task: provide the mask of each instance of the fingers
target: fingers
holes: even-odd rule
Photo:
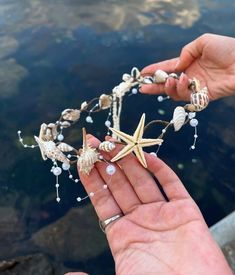
[[[90,198],[98,216],[100,220],[104,220],[118,214],[122,212],[120,208],[117,203],[108,189],[103,190],[106,184],[101,177],[96,168],[93,168],[89,175],[88,176],[84,175],[81,173],[79,173],[80,178],[84,187]]]
[[[178,61],[178,58],[174,58],[169,60],[164,61],[149,65],[142,69],[141,74],[142,75],[152,75],[154,74],[156,70],[160,69],[162,70],[170,73],[175,71],[175,67]]]
[[[118,161],[118,162],[133,188],[136,194],[142,203],[149,203],[159,201],[165,201],[164,197],[163,196],[156,183],[150,174],[139,162],[133,154],[129,154],[129,155]],[[109,154],[110,159],[112,158],[121,150],[122,146],[117,144],[115,150],[111,151]],[[108,140],[111,137],[107,137]]]
[[[190,198],[189,194],[182,183],[178,177],[171,168],[168,167],[165,163],[155,156],[149,155],[151,154],[146,154],[146,159],[148,167],[148,168],[155,176],[158,180],[169,200],[178,200],[183,199]]]

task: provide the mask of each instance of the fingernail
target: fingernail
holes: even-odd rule
[[[179,79],[179,82],[181,85],[184,80],[185,74],[182,72]]]
[[[171,83],[171,79],[169,78],[168,78],[165,84],[165,87],[169,87]]]

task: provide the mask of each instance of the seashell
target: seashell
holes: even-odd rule
[[[95,162],[99,161],[98,155],[99,155],[95,148],[91,148],[87,143],[86,135],[86,131],[84,127],[83,130],[83,147],[81,150],[81,152],[77,162],[78,168],[79,166],[79,171],[84,174],[89,175],[90,171],[93,169],[94,165]]]
[[[134,79],[138,79],[141,75],[139,69],[135,67],[133,67],[131,71],[131,75]]]
[[[113,93],[115,93],[118,98],[120,98],[124,96],[126,92],[128,92],[131,88],[132,87],[131,83],[125,82],[121,82],[119,85],[113,88]]]
[[[99,98],[99,107],[103,110],[110,108],[110,107],[112,103],[112,98],[111,96],[106,94],[102,94]]]
[[[69,152],[74,150],[74,148],[66,143],[61,142],[57,147],[60,151],[65,152]]]
[[[124,75],[123,73],[122,79],[124,82],[131,81],[132,82],[133,81],[133,77],[130,75],[125,73]]]
[[[175,108],[173,115],[172,121],[175,131],[179,131],[184,124],[185,123],[185,119],[187,114],[185,111],[185,109],[181,106],[179,106]]]
[[[150,84],[154,83],[154,79],[150,76],[146,76],[148,77],[144,77],[143,82],[145,84]]]
[[[169,77],[176,78],[174,79],[179,79],[178,75],[175,73],[171,73],[167,76]]]
[[[48,125],[44,123],[42,123],[40,129],[39,138],[44,141],[48,141],[56,139],[57,135],[58,135],[57,126],[56,124],[52,123],[48,124]]]
[[[43,160],[45,160],[48,158],[54,160],[60,161],[64,163],[69,163],[69,161],[65,155],[57,148],[56,144],[52,141],[44,141],[39,138],[40,137],[34,136],[35,139],[39,146]]]
[[[165,72],[161,70],[157,70],[154,74],[154,82],[157,83],[163,83],[167,80],[168,76],[169,75]]]
[[[60,123],[61,127],[66,128],[70,127],[71,125],[71,123],[67,121],[64,121]]]
[[[61,114],[63,119],[66,120],[73,121],[77,121],[80,117],[80,115],[81,111],[77,109],[65,109]]]
[[[85,100],[81,105],[80,110],[82,111],[86,109],[88,106],[88,104]]]
[[[100,143],[99,148],[99,150],[106,151],[104,152],[109,152],[113,150],[113,148],[114,150],[116,146],[113,142],[107,141],[103,141],[105,142]]]
[[[195,92],[191,94],[191,103],[195,108],[194,112],[195,111],[201,111],[207,107],[209,103],[209,100],[208,91],[207,87],[202,88],[199,92]]]

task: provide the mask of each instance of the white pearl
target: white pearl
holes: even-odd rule
[[[115,166],[110,164],[110,166],[109,164],[106,168],[106,173],[109,175],[113,175],[116,171],[116,170]]]
[[[90,192],[89,195],[90,197],[94,197],[92,196],[96,195],[92,192]]]
[[[56,184],[55,187],[58,188],[59,186],[59,184]]]
[[[105,126],[109,128],[111,125],[111,121],[107,120],[106,122],[105,120]]]
[[[198,138],[198,134],[197,136],[195,133],[194,138]]]
[[[102,160],[104,159],[103,155],[99,155],[98,157],[101,161]]]
[[[191,149],[194,150],[195,148],[194,144],[193,146],[192,144]]]
[[[65,137],[61,134],[60,133],[57,137],[58,142],[59,141],[62,141],[64,138]]]
[[[196,119],[192,119],[190,120],[190,124],[192,127],[196,127],[198,124],[198,120]]]
[[[66,162],[65,161],[62,165],[63,170],[69,170],[70,168],[70,164]]]
[[[21,138],[18,140],[21,142],[23,142],[23,139]]]
[[[166,133],[166,129],[164,129],[163,128],[162,133]]]
[[[157,98],[158,102],[162,102],[163,100],[163,96],[158,96]]]
[[[86,122],[89,123],[93,123],[93,120],[91,116],[87,116],[86,118]]]
[[[189,119],[193,119],[196,115],[196,113],[194,112],[189,112],[188,115]]]
[[[68,153],[67,158],[71,158],[71,154],[69,154]]]
[[[77,197],[77,201],[80,202],[82,200],[81,197]]]
[[[56,198],[57,202],[60,202],[60,198],[58,198],[60,197]]]
[[[21,132],[19,129],[17,132],[20,136]]]
[[[25,144],[24,147],[25,148],[27,148],[29,146]]]
[[[137,94],[138,92],[139,91],[135,88],[133,88],[131,92],[133,93],[131,94]]]
[[[107,189],[109,187],[107,185],[103,185],[103,189]]]
[[[62,169],[59,167],[55,167],[53,170],[53,174],[56,176],[58,176],[62,173]]]
[[[33,145],[31,145],[31,148],[35,148],[35,146]]]
[[[80,181],[77,179],[75,179],[75,182],[78,183]]]
[[[69,177],[71,180],[73,177],[73,175],[70,174]]]
[[[156,157],[157,157],[157,154],[155,152],[151,152],[150,155],[152,155]]]

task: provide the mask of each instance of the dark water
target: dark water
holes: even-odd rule
[[[128,1],[107,0],[99,1],[47,0],[0,0],[0,142],[1,146],[0,185],[0,258],[3,259],[40,251],[48,255],[58,268],[57,275],[67,270],[81,270],[94,274],[113,274],[114,270],[113,262],[103,235],[97,225],[97,219],[88,201],[78,206],[75,199],[83,187],[70,183],[65,177],[61,182],[61,194],[62,200],[59,205],[55,201],[54,179],[49,171],[50,165],[42,162],[39,151],[21,149],[16,137],[16,131],[21,128],[27,141],[31,142],[34,134],[38,134],[40,123],[55,121],[62,110],[68,107],[76,108],[84,101],[111,90],[119,82],[123,73],[128,72],[134,66],[141,68],[148,64],[177,56],[184,45],[205,32],[210,32],[226,35],[235,36],[235,23],[234,19],[235,3],[231,0],[185,1],[150,1],[146,0]],[[212,103],[208,109],[199,115],[199,141],[196,151],[188,151],[193,135],[191,127],[186,127],[180,134],[169,134],[160,155],[178,174],[201,209],[208,224],[211,225],[235,209],[235,190],[234,175],[235,153],[235,97]],[[136,95],[126,99],[123,113],[122,128],[131,132],[137,123],[142,112],[146,112],[149,120],[159,117],[169,119],[175,104],[170,102],[159,104],[155,97]],[[106,114],[99,114],[96,119],[96,125],[86,129],[102,138],[105,131],[103,124]],[[70,141],[78,147],[81,141],[80,123],[68,133]],[[166,114],[162,116],[158,112],[159,108],[164,110]]]

